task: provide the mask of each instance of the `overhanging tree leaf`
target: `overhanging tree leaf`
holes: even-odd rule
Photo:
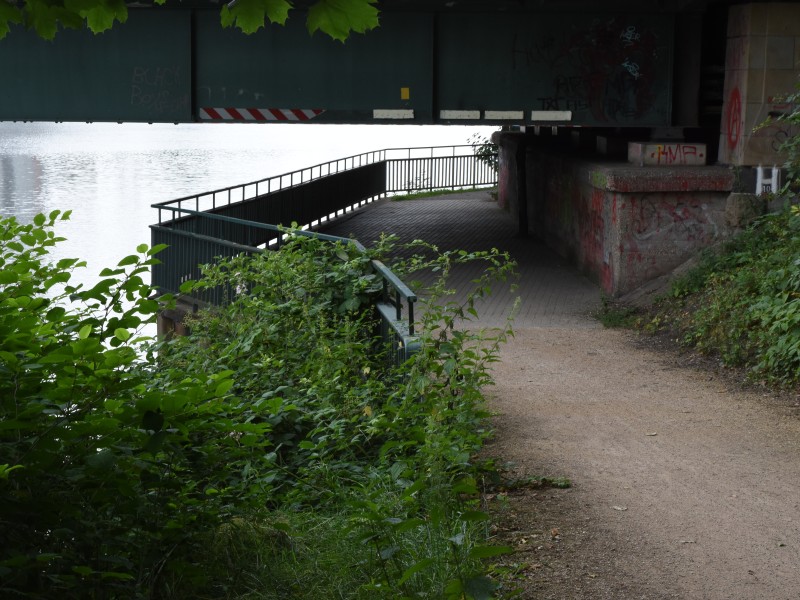
[[[122,0],[65,0],[65,8],[70,11],[75,13],[86,20],[86,24],[93,33],[100,33],[109,29],[113,26],[116,20],[123,24],[127,19],[128,14],[127,8]]]
[[[221,22],[224,27],[236,26],[247,34],[252,34],[264,26],[267,18],[273,23],[284,25],[288,17],[288,13],[292,6],[287,0],[237,0],[232,6],[224,5],[221,11]]]
[[[5,0],[0,0],[0,39],[4,38],[5,36],[10,30],[9,23],[22,24],[22,13],[19,8],[10,4]]]
[[[363,33],[378,26],[379,22],[378,10],[374,5],[377,0],[320,0],[309,9],[307,21],[307,27],[310,34],[320,30],[336,40],[343,42],[348,38],[351,32]]]
[[[25,5],[26,26],[34,29],[39,36],[47,40],[53,40],[58,29],[59,15],[61,11],[61,7],[51,5],[51,4],[42,0],[29,0]]]
[[[87,28],[96,33],[108,30],[117,22],[124,23],[127,19],[127,7],[124,0],[28,0],[19,7],[6,0],[0,0],[0,40],[8,34],[11,23],[19,23],[36,32],[39,37],[48,40],[54,39],[60,27],[74,29]],[[378,26],[378,9],[375,5],[378,0],[319,0],[308,10],[307,27],[311,35],[319,29],[334,39],[344,42],[352,32],[363,33]],[[285,25],[292,7],[291,0],[236,0],[223,6],[220,15],[221,24],[225,27],[235,26],[244,33],[251,34],[264,27],[267,19],[272,23]],[[153,0],[155,5],[163,5],[167,0]]]

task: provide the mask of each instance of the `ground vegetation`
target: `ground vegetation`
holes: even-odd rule
[[[50,248],[59,242],[53,228],[68,215],[56,211],[24,225],[11,218],[0,221],[0,527],[0,596],[51,598],[490,598],[499,590],[484,561],[509,550],[490,541],[489,517],[481,505],[479,448],[490,433],[481,389],[490,383],[489,368],[509,330],[474,332],[458,325],[476,316],[474,301],[489,292],[488,281],[508,274],[512,264],[499,252],[441,252],[420,242],[396,268],[406,278],[422,270],[441,274],[427,290],[418,332],[421,350],[400,366],[385,360],[392,350],[378,340],[372,301],[383,285],[369,263],[375,255],[389,255],[395,242],[386,238],[366,255],[351,244],[333,244],[291,233],[283,249],[206,266],[204,278],[183,289],[222,286],[229,292],[227,305],[198,312],[190,321],[191,336],[156,342],[140,333],[170,297],[156,298],[144,279],[163,248],[140,247],[88,288],[70,283],[79,260],[48,261]],[[476,260],[486,262],[486,272],[466,301],[454,302],[445,281],[455,264]]]

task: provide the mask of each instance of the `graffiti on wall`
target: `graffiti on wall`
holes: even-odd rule
[[[704,146],[699,146],[695,144],[667,144],[663,145],[658,145],[654,157],[657,165],[687,165],[704,164],[705,153]]]
[[[741,94],[738,87],[734,87],[729,97],[726,112],[727,136],[728,146],[731,151],[735,149],[738,145],[741,137],[743,127],[742,118],[742,105]]]
[[[651,197],[645,196],[634,197],[629,200],[630,240],[635,242],[640,249],[645,242],[652,251],[658,251],[659,244],[671,247],[685,243],[707,245],[719,236],[719,228],[715,218],[710,212],[707,204],[690,195],[659,195]]]
[[[613,276],[610,261],[610,245],[608,239],[612,229],[606,224],[606,196],[603,190],[592,188],[590,197],[579,214],[579,258],[582,268],[597,277],[603,290],[608,291],[612,289],[612,282]]]
[[[551,93],[536,98],[540,110],[558,110],[589,111],[594,120],[601,123],[625,122],[640,119],[653,109],[659,98],[657,93],[658,75],[663,69],[663,60],[667,51],[660,47],[658,37],[654,31],[615,17],[608,20],[595,22],[587,28],[567,31],[552,31],[530,38],[515,35],[512,41],[512,65],[516,70],[542,65],[548,69],[551,77]]]
[[[164,115],[190,111],[190,95],[186,92],[187,82],[184,70],[179,64],[172,66],[134,66],[131,73],[130,94],[130,101],[131,105],[155,118]]]

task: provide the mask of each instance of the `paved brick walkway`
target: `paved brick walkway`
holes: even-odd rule
[[[501,326],[504,322],[517,296],[521,301],[514,328],[553,327],[597,327],[597,322],[587,316],[600,305],[600,289],[580,274],[564,260],[535,240],[516,237],[517,222],[495,203],[486,191],[471,191],[461,193],[404,201],[381,200],[325,227],[323,232],[346,237],[353,236],[368,246],[383,233],[396,234],[402,242],[420,239],[435,244],[441,249],[485,250],[494,247],[507,252],[517,261],[519,277],[516,290],[512,292],[510,285],[500,283],[493,287],[493,296],[477,307],[482,326]],[[453,273],[450,284],[457,289],[466,289],[481,267],[477,264]]]

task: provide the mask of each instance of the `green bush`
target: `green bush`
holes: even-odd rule
[[[489,381],[488,368],[506,331],[468,333],[457,328],[458,319],[475,317],[474,300],[488,292],[488,281],[506,276],[512,265],[499,253],[440,252],[419,242],[411,248],[396,248],[388,238],[366,254],[349,245],[338,245],[305,236],[291,236],[280,252],[238,258],[204,268],[203,280],[186,287],[212,287],[233,281],[233,288],[250,292],[233,294],[226,306],[200,312],[189,321],[193,335],[175,340],[161,351],[162,364],[190,371],[234,370],[234,394],[258,413],[253,422],[268,421],[274,446],[269,455],[276,465],[269,478],[273,490],[264,503],[273,511],[313,511],[315,517],[287,527],[294,550],[280,552],[292,558],[268,575],[301,597],[335,596],[332,588],[342,587],[342,579],[330,579],[327,593],[296,590],[296,581],[308,579],[316,561],[348,548],[346,554],[357,558],[358,568],[346,576],[351,592],[341,597],[459,597],[465,586],[492,587],[481,575],[480,554],[493,552],[478,544],[485,524],[474,508],[463,505],[466,497],[477,498],[471,460],[488,434],[481,390]],[[397,368],[388,364],[388,350],[376,336],[377,324],[371,301],[382,291],[382,282],[369,266],[375,255],[386,260],[397,251],[410,257],[392,266],[407,277],[423,270],[441,275],[426,291],[419,331],[421,351]],[[464,303],[448,302],[447,276],[455,265],[477,259],[488,263],[484,276]],[[306,541],[310,529],[329,532],[313,549]]]
[[[161,249],[142,246],[88,289],[69,283],[78,260],[48,261],[48,252],[59,240],[51,230],[62,215],[57,211],[23,226],[12,218],[0,220],[0,530],[0,595],[36,598],[296,598],[489,597],[495,585],[483,575],[482,559],[507,549],[484,545],[487,517],[479,510],[472,457],[488,434],[480,388],[489,382],[487,367],[507,332],[469,333],[456,327],[459,319],[474,316],[473,300],[488,291],[488,280],[509,273],[510,263],[499,253],[429,253],[415,255],[401,267],[407,275],[421,268],[447,275],[454,265],[468,260],[486,260],[488,271],[466,303],[449,302],[444,278],[429,290],[420,330],[422,350],[402,367],[389,367],[385,349],[376,336],[372,299],[381,285],[369,268],[369,255],[309,238],[293,238],[283,251],[234,259],[208,268],[200,286],[229,285],[233,295],[225,307],[201,312],[191,320],[192,336],[157,343],[139,334],[161,306],[143,279]],[[375,252],[391,249],[385,240]]]
[[[790,210],[762,217],[746,231],[717,251],[707,255],[701,265],[675,284],[672,292],[685,306],[677,324],[682,333],[682,340],[706,353],[718,355],[725,365],[748,367],[753,376],[777,383],[792,385],[800,382],[800,258],[800,217]]]
[[[212,492],[221,486],[218,473],[197,463],[198,454],[214,455],[214,441],[195,449],[186,443],[199,431],[213,431],[218,442],[225,434],[212,417],[231,383],[228,374],[184,374],[168,387],[155,387],[150,376],[146,340],[136,334],[143,325],[152,321],[159,306],[143,279],[158,249],[139,248],[140,254],[124,258],[116,268],[103,270],[100,282],[88,289],[70,285],[71,273],[83,263],[67,258],[53,265],[46,262],[48,250],[59,241],[51,229],[57,220],[69,217],[55,211],[47,218],[39,214],[31,224],[21,225],[12,218],[0,220],[0,334],[3,340],[0,355],[0,520],[4,541],[0,554],[3,596],[19,593],[29,597],[82,597],[113,594],[151,596],[177,566],[190,560],[198,534],[213,526],[232,496]]]
[[[488,138],[477,133],[471,136],[468,140],[469,145],[473,146],[473,153],[478,159],[478,160],[491,168],[497,173],[499,166],[499,160],[498,147]]]

